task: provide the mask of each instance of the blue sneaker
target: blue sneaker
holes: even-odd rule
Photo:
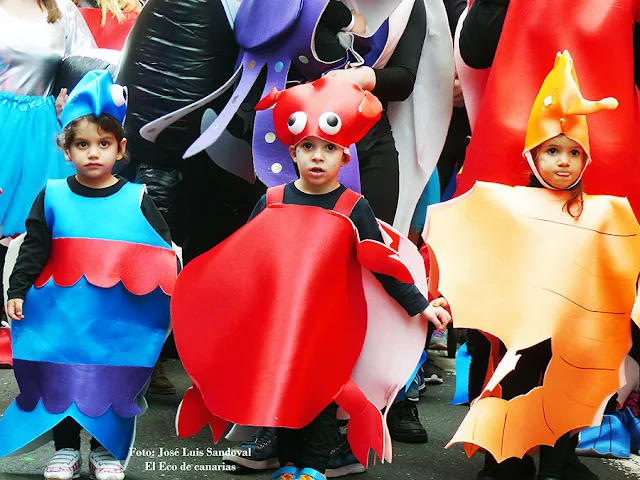
[[[238,453],[222,456],[223,463],[229,465],[234,465],[240,470],[248,471],[246,470],[260,471],[270,469],[276,469],[280,467],[277,451],[276,437],[274,428],[262,427],[249,441],[241,443],[239,447],[233,450]]]
[[[346,436],[343,436],[342,440],[339,445],[332,452],[328,467],[325,473],[327,478],[335,478],[353,474],[366,472],[366,468],[359,462],[353,454],[347,441]]]
[[[291,466],[286,466],[280,468],[275,472],[271,475],[270,480],[296,480],[300,477],[298,475],[300,470],[295,467]]]

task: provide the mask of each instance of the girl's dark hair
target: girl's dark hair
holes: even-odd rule
[[[57,4],[56,0],[38,0],[39,5],[41,9],[46,10],[47,14],[47,19],[48,23],[54,23],[62,18],[62,14]]]
[[[579,182],[570,189],[566,190],[567,194],[567,199],[563,207],[563,211],[565,211],[575,219],[579,218],[583,211],[583,204],[584,200],[583,195],[583,183],[581,178]],[[531,154],[534,161],[537,160],[539,152],[539,147],[536,147],[531,150]],[[538,183],[537,178],[533,176],[534,177]]]
[[[92,113],[78,118],[70,122],[64,129],[62,134],[58,137],[57,142],[58,146],[63,150],[68,151],[74,143],[76,135],[76,131],[78,124],[84,120],[97,125],[99,134],[104,132],[111,133],[115,136],[119,147],[120,142],[124,139],[125,135],[124,129],[118,120],[110,115],[104,114],[99,117],[95,117]],[[123,157],[121,161],[125,163],[129,162],[129,156],[127,151],[122,152]]]

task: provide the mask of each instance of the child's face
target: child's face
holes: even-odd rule
[[[126,138],[119,143],[112,132],[100,131],[97,124],[84,119],[75,127],[75,138],[69,149],[64,151],[66,158],[72,162],[77,172],[78,180],[85,184],[99,186],[101,182],[111,179],[113,167],[118,160],[122,159],[126,144]]]
[[[566,189],[575,183],[581,175],[586,158],[586,154],[578,143],[563,135],[559,135],[541,144],[538,148],[538,153],[535,160],[535,164],[540,175],[548,184],[555,188],[562,189]]]
[[[340,168],[348,163],[349,158],[344,152],[343,148],[339,146],[314,137],[307,137],[294,147],[290,147],[290,152],[293,160],[298,166],[301,179],[310,184],[317,187],[336,182]]]

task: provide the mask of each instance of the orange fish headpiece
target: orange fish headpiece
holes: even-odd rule
[[[580,180],[586,168],[591,161],[586,115],[597,113],[604,110],[613,110],[617,108],[618,102],[615,98],[609,97],[599,101],[588,101],[581,94],[573,61],[568,51],[557,52],[554,67],[545,80],[535,100],[530,116],[527,128],[524,155],[537,179],[546,187],[556,190],[541,178],[531,154],[531,150],[548,140],[562,134],[579,144],[584,151],[587,158],[582,171],[575,183],[568,188],[575,186]]]
[[[382,105],[374,95],[347,81],[331,77],[324,77],[319,80],[280,91],[275,88],[256,105],[256,110],[265,110],[273,106],[273,117],[277,137],[285,146],[294,146],[306,137],[316,137],[339,146],[349,155],[349,145],[359,142],[381,117]]]

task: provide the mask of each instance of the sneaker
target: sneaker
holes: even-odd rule
[[[420,391],[419,389],[421,384],[421,380],[420,369],[414,378],[411,383],[405,394],[406,400],[413,402],[418,402],[420,397]]]
[[[331,456],[328,467],[325,473],[326,478],[336,478],[352,474],[363,473],[367,470],[356,458],[352,452],[345,435],[343,436],[339,445],[331,451]]]
[[[55,453],[49,461],[44,472],[44,479],[49,480],[69,480],[79,478],[82,461],[80,451],[72,448],[66,448],[56,451]]]
[[[176,387],[169,379],[165,372],[161,361],[159,359],[153,371],[147,392],[152,394],[165,395],[174,395],[176,392]]]
[[[387,422],[390,434],[392,439],[404,443],[427,443],[428,436],[426,431],[420,422],[418,414],[417,406],[413,403],[406,401],[394,402],[390,408],[387,417]]]
[[[91,451],[89,458],[90,478],[97,480],[123,480],[125,476],[123,468],[120,462],[113,457],[105,448],[101,447]]]
[[[297,479],[300,480],[325,480],[326,476],[318,471],[314,469],[306,467],[300,470]]]
[[[225,455],[222,459],[224,464],[231,465],[235,465],[241,469],[257,471],[271,469],[276,469],[280,467],[277,451],[276,437],[274,428],[263,427],[254,435],[250,441],[241,443],[239,447],[235,450],[239,453],[232,455]]]
[[[271,475],[270,480],[295,480],[299,478],[298,475],[299,471],[296,467],[290,466],[286,466],[281,468],[280,468],[275,472]]]
[[[428,358],[423,365],[424,379],[425,385],[439,385],[443,384],[444,378],[444,371],[438,367],[432,362]]]
[[[433,350],[440,350],[444,351],[448,350],[447,329],[442,331],[436,331],[433,333],[429,344],[428,349]]]

